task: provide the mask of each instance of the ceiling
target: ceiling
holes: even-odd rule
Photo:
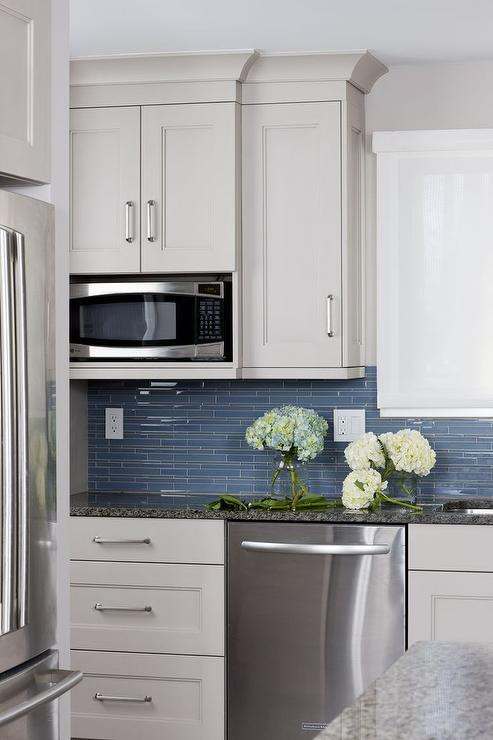
[[[140,53],[255,48],[264,52],[308,51],[368,49],[387,64],[493,59],[493,0],[340,0],[70,0],[71,4],[71,57]]]

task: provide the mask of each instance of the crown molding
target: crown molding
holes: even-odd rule
[[[234,51],[217,51],[156,54],[122,55],[73,59],[70,64],[71,87],[84,87],[98,85],[127,85],[161,83],[188,83],[233,81],[243,83],[326,82],[342,81],[349,82],[364,93],[368,93],[377,79],[389,70],[368,51],[262,54],[254,49]]]
[[[84,86],[91,85],[180,82],[243,81],[259,53],[255,49],[234,51],[214,51],[185,53],[122,55],[99,57],[91,57],[72,59],[70,65],[71,86]]]
[[[253,60],[246,78],[246,83],[289,82],[348,81],[365,93],[369,93],[375,82],[388,71],[387,67],[366,50],[355,51],[272,54],[259,55],[257,59]]]

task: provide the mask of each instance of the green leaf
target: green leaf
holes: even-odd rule
[[[360,489],[360,490],[364,492],[365,491],[363,483],[362,483],[359,481],[355,481],[355,483],[354,485]]]
[[[217,499],[207,504],[207,509],[217,511],[220,510],[247,510],[248,507],[239,499],[233,496],[224,494]]]

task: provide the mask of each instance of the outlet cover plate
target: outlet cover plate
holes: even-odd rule
[[[334,441],[339,442],[350,442],[356,440],[365,433],[365,409],[334,409]]]
[[[105,410],[105,439],[123,439],[124,436],[123,431],[123,408],[111,408],[107,407]]]

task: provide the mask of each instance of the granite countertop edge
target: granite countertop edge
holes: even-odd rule
[[[180,508],[136,506],[71,505],[70,516],[77,517],[154,518],[173,519],[244,521],[265,521],[351,523],[388,524],[408,524],[493,525],[493,508],[491,515],[476,515],[464,514],[460,512],[426,511],[422,513],[408,512],[402,509],[383,510],[373,513],[362,511],[345,511],[341,510],[321,512],[279,512],[255,510],[237,512],[233,511],[212,511],[205,508]]]

